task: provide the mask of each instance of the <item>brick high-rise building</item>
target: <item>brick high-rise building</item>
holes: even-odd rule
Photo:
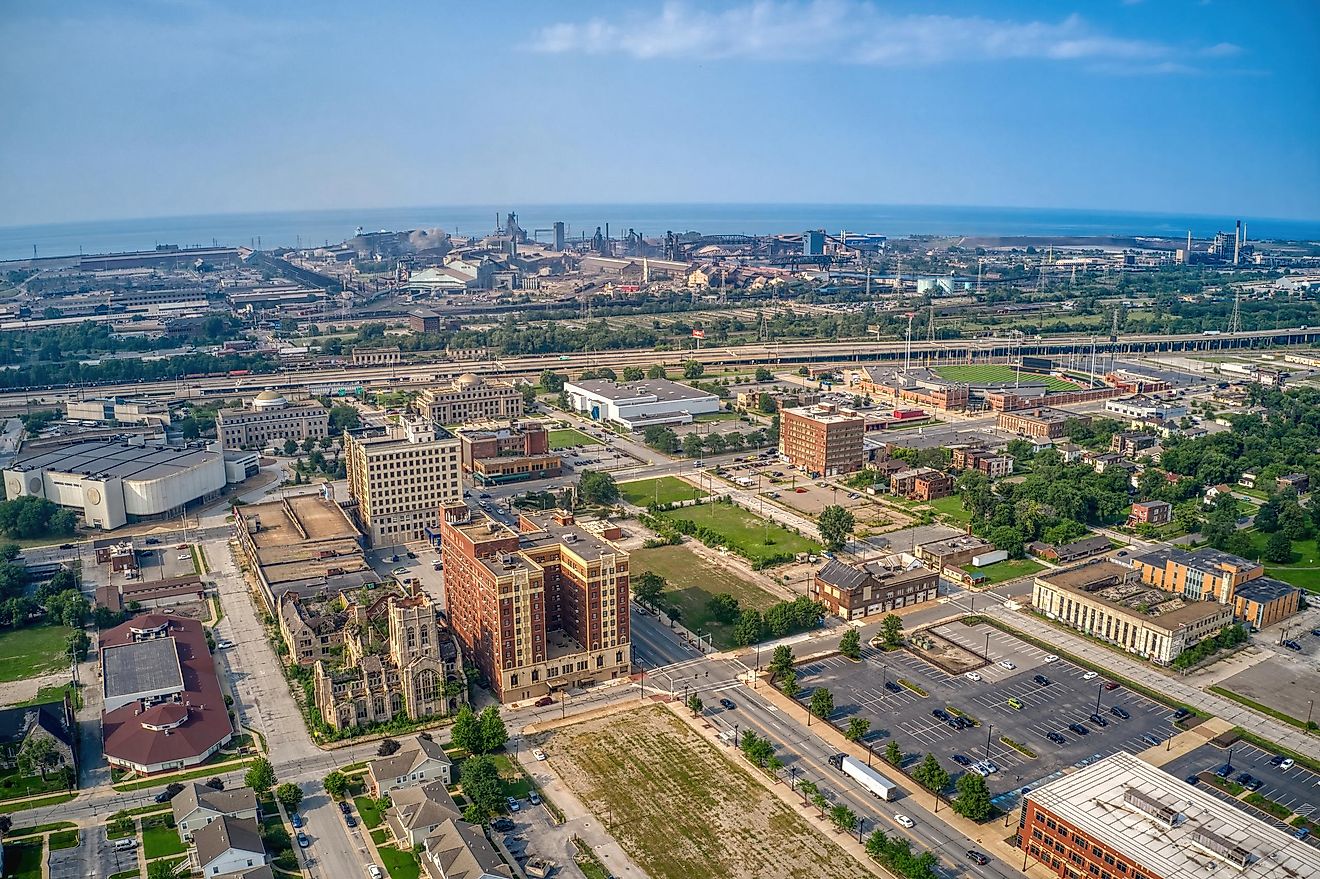
[[[828,476],[850,473],[861,469],[863,465],[863,438],[866,422],[862,417],[843,415],[830,406],[785,408],[781,413],[779,450],[794,465],[815,476]]]
[[[521,514],[518,531],[459,502],[441,509],[440,541],[450,622],[468,655],[503,703],[539,697],[557,689],[614,679],[631,672],[629,616],[629,554],[576,523],[572,515],[562,510]]]

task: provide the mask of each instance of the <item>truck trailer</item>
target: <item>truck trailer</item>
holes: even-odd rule
[[[846,754],[838,754],[830,758],[830,763],[844,774],[854,779],[876,797],[888,802],[898,797],[899,787],[874,769],[862,762]]]

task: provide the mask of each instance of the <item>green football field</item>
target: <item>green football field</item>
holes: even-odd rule
[[[1080,389],[1077,384],[1049,376],[1024,371],[1019,375],[1018,370],[1011,366],[998,364],[943,366],[933,369],[939,376],[951,381],[971,383],[1012,382],[1019,380],[1023,382],[1042,383],[1051,391],[1071,391]]]

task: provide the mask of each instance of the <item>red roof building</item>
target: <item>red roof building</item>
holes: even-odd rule
[[[200,764],[231,739],[233,730],[215,666],[202,625],[194,620],[157,614],[139,616],[101,634],[100,657],[105,710],[102,715],[104,753],[110,764],[146,774],[172,770]]]

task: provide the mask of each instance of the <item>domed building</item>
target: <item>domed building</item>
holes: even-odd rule
[[[217,434],[226,450],[278,448],[287,440],[301,442],[309,437],[319,440],[327,436],[329,429],[329,414],[325,407],[315,400],[292,403],[279,391],[268,389],[256,395],[244,408],[222,410],[217,417]]]

